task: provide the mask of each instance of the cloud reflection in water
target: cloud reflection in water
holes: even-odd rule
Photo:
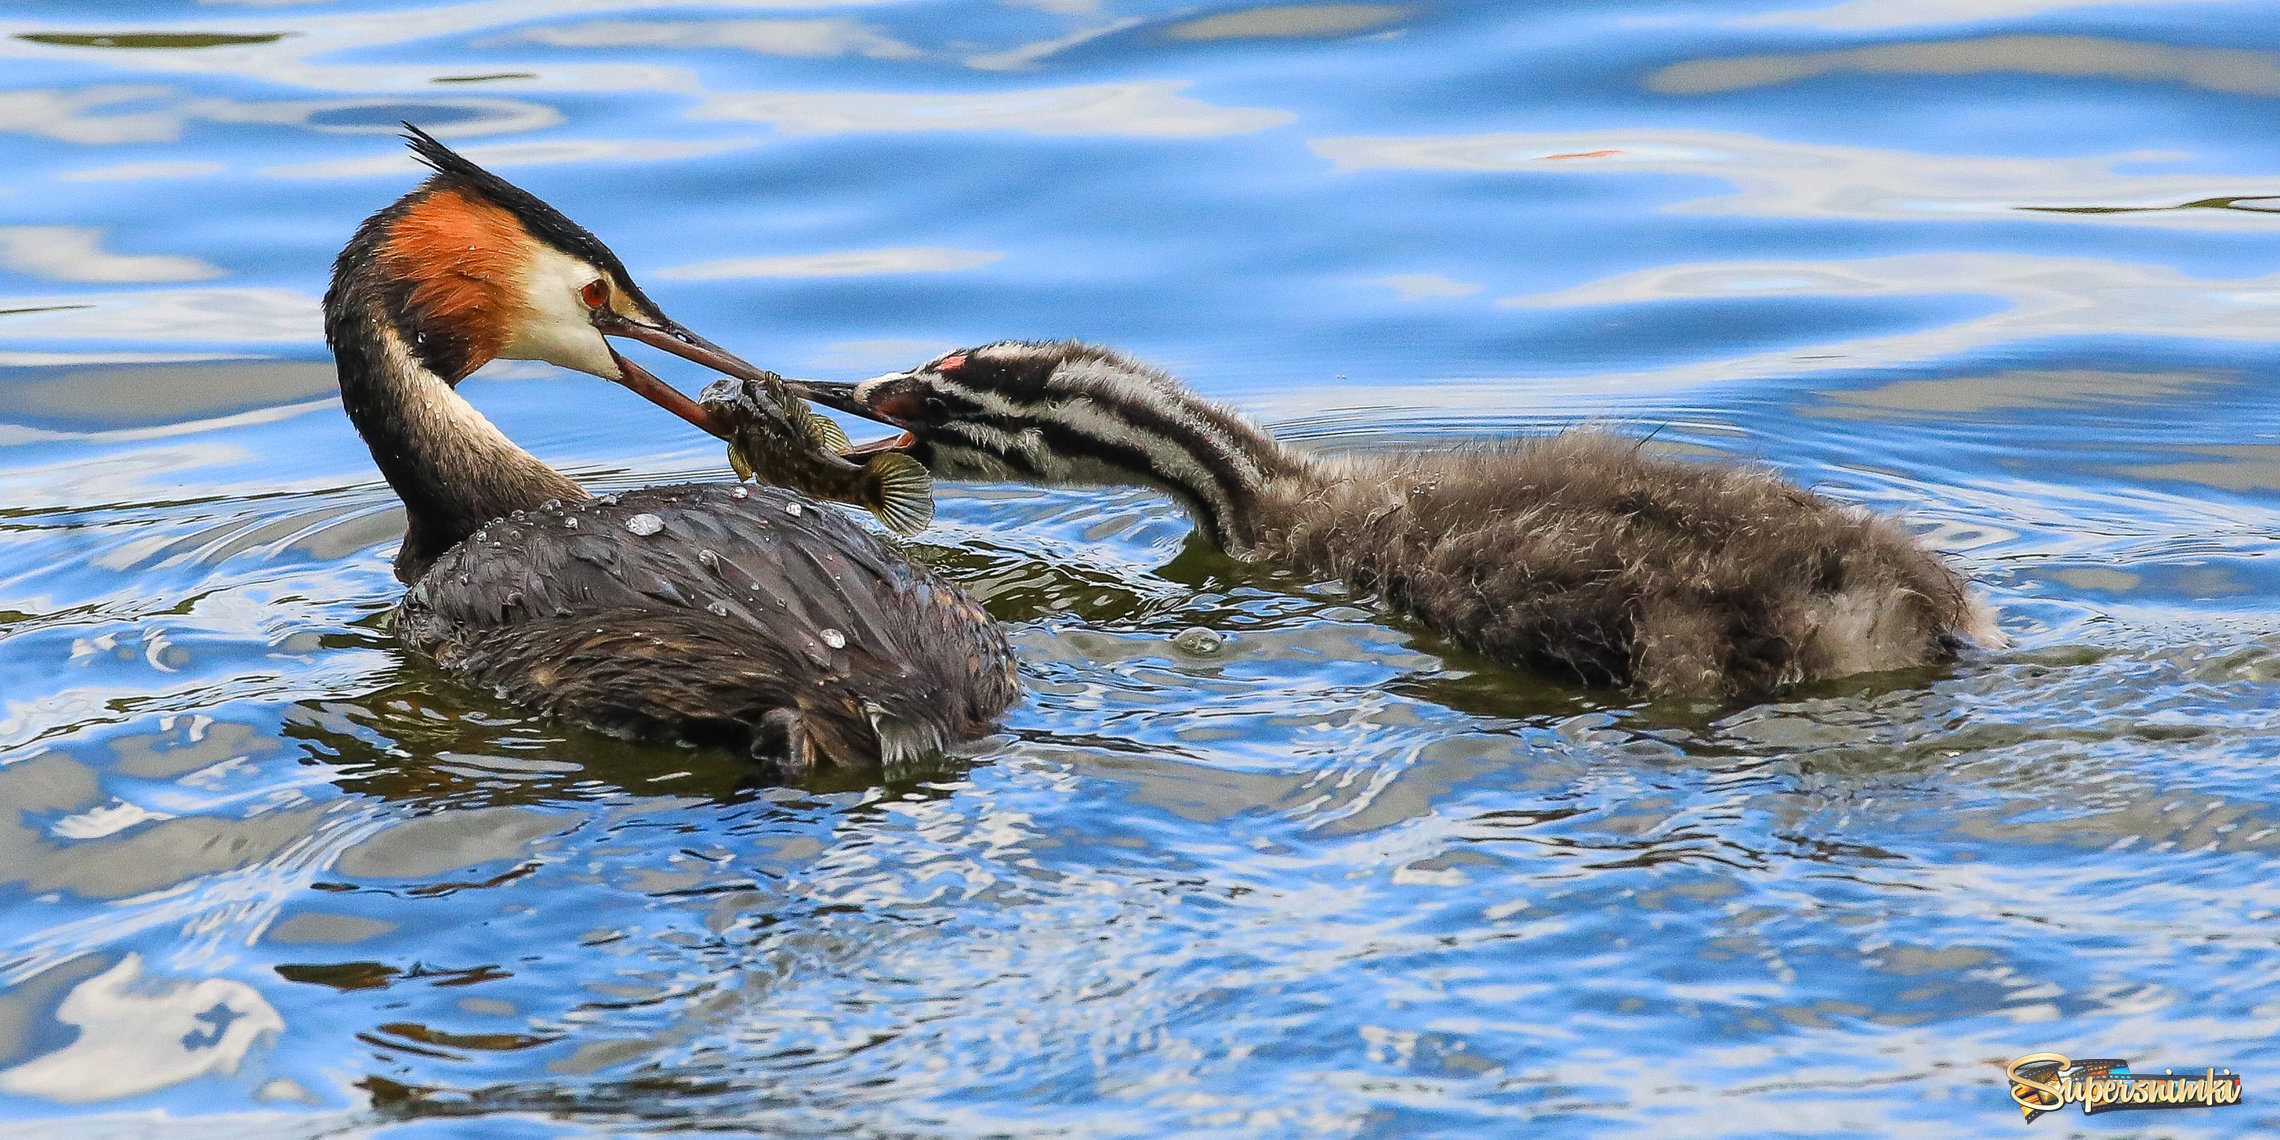
[[[74,987],[56,1012],[57,1019],[80,1030],[70,1045],[0,1072],[0,1090],[71,1103],[85,1103],[135,1096],[206,1075],[234,1073],[258,1037],[284,1031],[284,1020],[257,990],[241,982],[219,978],[161,984],[143,978],[142,957],[130,952],[115,967]]]
[[[1297,115],[1277,109],[1220,107],[1179,93],[1190,84],[1176,79],[981,93],[908,94],[860,91],[818,92],[741,92],[713,95],[692,113],[694,118],[766,122],[785,134],[801,135],[867,131],[1014,131],[1033,134],[1198,138],[1251,133],[1294,122]]]
[[[2142,152],[2074,158],[1930,154],[1869,147],[1789,142],[1735,132],[1676,129],[1620,129],[1603,131],[1394,137],[1317,138],[1309,145],[1341,171],[1392,170],[1519,172],[1540,175],[1682,174],[1716,177],[1733,185],[1733,194],[1686,200],[1672,210],[1782,217],[1875,220],[2013,220],[2265,231],[2270,223],[2245,211],[2185,210],[2111,215],[2033,209],[2122,204],[2159,205],[2270,193],[2268,179],[2236,176],[2120,173],[2119,165],[2187,158],[2173,152]]]
[[[1686,61],[1660,70],[1646,80],[1647,89],[1663,94],[1698,95],[1727,92],[1838,73],[1943,76],[2018,73],[2090,79],[2182,83],[2224,93],[2263,96],[2280,95],[2280,59],[2270,53],[2235,49],[2165,45],[2091,36],[2012,35],[1950,41],[1884,44],[1809,53],[1782,53]]]

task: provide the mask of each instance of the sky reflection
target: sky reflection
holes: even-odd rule
[[[2044,1047],[2275,1071],[2280,958],[2273,955],[2280,573],[2280,148],[2260,115],[2280,88],[2280,32],[2255,4],[1754,0],[1680,6],[1113,0],[341,0],[162,3],[120,8],[19,3],[1,16],[0,420],[0,1135],[175,1130],[218,1136],[715,1128],[769,1135],[1765,1135],[1830,1120],[1866,1135],[1976,1136],[2009,1111],[1986,1059]],[[943,484],[939,523],[909,546],[1011,623],[1029,696],[991,740],[875,787],[764,788],[726,751],[629,745],[523,712],[406,659],[388,625],[403,512],[340,409],[316,311],[333,258],[357,223],[418,182],[395,124],[418,121],[592,227],[675,316],[768,368],[852,380],[994,338],[1079,336],[1123,346],[1323,452],[1424,448],[1599,422],[1662,454],[1758,461],[1839,500],[1887,511],[1971,572],[2017,644],[1934,671],[1863,679],[1741,709],[1663,709],[1483,665],[1335,587],[1251,574],[1185,545],[1188,522],[1155,492]],[[599,491],[727,475],[718,443],[605,382],[515,362],[487,367],[460,391],[507,435]],[[700,369],[650,351],[666,382],[694,391]],[[2164,1118],[2197,1136],[2263,1123]]]
[[[1134,83],[1034,89],[975,94],[904,95],[872,92],[741,92],[713,95],[691,113],[693,118],[764,122],[787,134],[826,134],[860,131],[1017,131],[1036,134],[1192,138],[1247,134],[1296,121],[1294,113],[1266,108],[1221,107],[1180,93],[1190,84],[1183,81],[1151,81]]]
[[[1958,23],[1995,23],[2052,12],[2104,7],[2145,7],[2157,5],[2203,5],[2232,2],[2237,0],[1850,0],[1832,6],[1774,12],[1737,21],[1745,25],[1800,25],[1835,30],[1870,30]]]
[[[1806,295],[1930,295],[1962,293],[1999,297],[2006,306],[1995,314],[1927,329],[1683,365],[1667,371],[1606,377],[1611,381],[1671,384],[1762,378],[1817,368],[1874,368],[1945,359],[1991,345],[2073,336],[2159,336],[2259,342],[2280,341],[2280,272],[2251,279],[2203,280],[2160,266],[2129,265],[2102,260],[1983,253],[1913,255],[1852,261],[1732,262],[1666,266],[1604,279],[1555,293],[1501,298],[1500,306],[1549,307],[1622,305],[1729,296]]]
[[[1341,170],[1506,171],[1542,175],[1694,174],[1730,183],[1733,193],[1683,199],[1674,210],[1799,218],[1940,221],[2013,221],[2134,225],[2269,232],[2269,221],[2225,210],[2151,211],[2124,215],[2065,212],[2046,208],[2125,205],[2168,206],[2191,201],[2271,192],[2272,183],[2257,176],[2121,172],[2121,166],[2188,162],[2193,156],[2169,150],[2074,158],[1931,154],[1877,148],[1784,141],[1731,132],[1692,130],[1609,130],[1603,131],[1442,136],[1320,138],[1309,145]]]

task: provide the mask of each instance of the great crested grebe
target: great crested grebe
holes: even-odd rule
[[[947,354],[919,368],[854,384],[794,382],[810,399],[904,429],[905,436],[857,450],[908,452],[940,478],[1156,486],[1181,501],[1210,541],[1230,555],[1374,593],[1462,647],[1507,662],[1656,696],[1723,700],[1764,694],[1798,682],[1925,664],[1951,658],[1966,639],[2001,645],[1988,611],[1970,598],[1963,578],[1891,520],[1838,504],[1761,470],[1653,457],[1637,441],[1598,431],[1397,455],[1321,458],[1284,445],[1230,411],[1204,401],[1166,374],[1113,351],[1076,342],[1004,342]]]
[[[736,436],[714,416],[618,354],[604,336],[636,339],[737,377],[775,381],[664,317],[600,241],[534,196],[481,169],[414,128],[409,143],[433,174],[422,186],[364,222],[337,260],[325,302],[327,340],[335,355],[343,404],[409,517],[394,573],[410,587],[396,614],[405,644],[508,699],[623,736],[723,741],[795,778],[819,764],[863,770],[981,733],[1018,694],[1011,651],[998,625],[970,599],[841,514],[790,489],[729,484],[665,485],[598,499],[512,442],[454,390],[460,381],[492,358],[541,360],[618,382],[716,435]]]

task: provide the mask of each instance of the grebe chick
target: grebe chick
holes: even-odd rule
[[[833,509],[790,489],[716,484],[657,487],[598,499],[514,444],[454,389],[492,358],[541,360],[616,381],[724,439],[736,434],[723,406],[700,407],[620,355],[604,336],[634,338],[752,383],[781,383],[665,318],[602,243],[542,201],[475,165],[413,128],[411,148],[435,172],[422,186],[364,222],[337,261],[324,310],[345,409],[406,509],[409,525],[394,571],[410,588],[396,612],[399,637],[443,668],[520,703],[622,736],[727,742],[792,778],[823,764],[863,772],[982,733],[1018,693],[1010,648],[995,621],[962,593]],[[814,468],[848,463],[823,453]],[[741,411],[788,406],[745,401]]]
[[[1319,457],[1281,443],[1231,411],[1204,401],[1166,374],[1112,350],[1075,342],[1004,342],[947,354],[919,368],[852,385],[799,382],[810,399],[904,429],[906,436],[860,449],[907,451],[940,478],[1156,486],[1182,502],[1208,540],[1232,556],[1373,593],[1461,647],[1499,660],[1594,684],[1625,686],[1646,696],[1727,700],[1761,695],[1794,683],[1945,661],[1967,640],[2000,645],[1989,613],[1969,597],[1964,579],[1892,520],[1834,502],[1760,469],[1649,456],[1637,441],[1598,431],[1382,456]]]

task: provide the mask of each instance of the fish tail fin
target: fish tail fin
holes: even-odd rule
[[[886,454],[873,457],[867,465],[867,476],[875,503],[867,504],[874,515],[889,529],[899,535],[915,534],[932,523],[935,512],[932,477],[923,464],[906,454]]]

